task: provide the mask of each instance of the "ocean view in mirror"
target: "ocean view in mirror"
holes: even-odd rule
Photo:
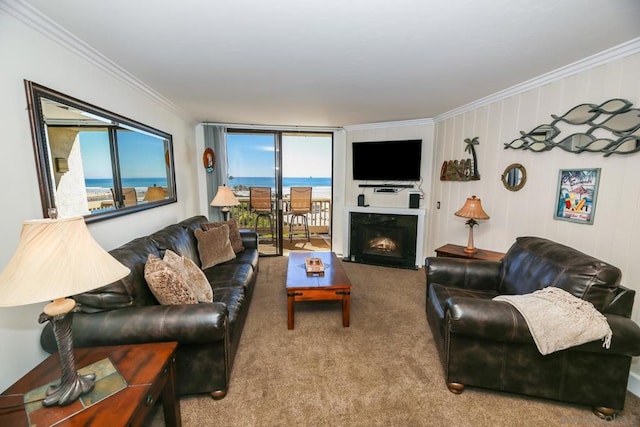
[[[89,210],[93,212],[97,212],[104,208],[109,209],[113,209],[113,203],[107,203],[113,201],[113,196],[110,190],[114,187],[112,178],[85,178],[85,184],[88,203],[89,201]],[[153,178],[122,178],[122,188],[135,188],[136,196],[138,201],[142,202],[149,187],[160,187],[167,188],[168,186],[166,177],[157,177]]]
[[[158,177],[156,178],[122,178],[122,187],[132,187],[145,189],[150,186],[167,187],[167,181],[166,177]],[[106,188],[109,189],[113,187],[113,180],[109,178],[96,178],[92,179],[88,178],[84,180],[86,188],[98,188],[102,189]]]

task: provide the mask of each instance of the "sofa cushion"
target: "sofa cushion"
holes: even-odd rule
[[[201,226],[202,230],[206,231],[211,229],[220,227],[226,224],[229,228],[229,239],[231,243],[233,249],[236,254],[245,250],[236,220],[232,218],[227,221],[219,222],[207,223],[203,223]]]
[[[145,265],[144,271],[144,276],[151,291],[159,302],[163,305],[197,304],[198,302],[196,295],[191,289],[179,272],[168,264],[157,257],[150,254]]]
[[[166,250],[163,260],[180,273],[187,284],[195,294],[199,302],[213,302],[213,292],[203,271],[190,259],[179,255],[170,250]]]
[[[218,288],[229,287],[242,287],[247,288],[253,281],[254,271],[251,265],[247,264],[234,264],[233,262],[229,262],[204,270],[204,272],[215,293]]]
[[[225,224],[223,225],[206,231],[202,230],[195,230],[194,234],[197,240],[198,250],[202,269],[204,270],[216,265],[232,259],[236,256],[229,239],[229,226]]]
[[[246,264],[251,265],[254,271],[257,271],[258,267],[259,255],[259,251],[252,249],[248,250],[244,250],[236,254],[236,258],[226,262],[225,264]]]
[[[583,253],[575,249],[539,237],[519,237],[504,257],[499,290],[499,294],[527,294],[548,286],[554,286],[562,289],[577,297],[591,302],[600,312],[614,299],[622,275],[618,268]]]

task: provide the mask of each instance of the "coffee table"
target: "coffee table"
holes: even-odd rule
[[[287,323],[289,331],[294,329],[294,303],[300,301],[315,301],[342,300],[342,321],[343,327],[348,327],[350,322],[350,305],[351,283],[340,261],[334,252],[290,252],[289,256],[286,281],[287,303]],[[306,257],[320,257],[326,269],[323,274],[317,273],[306,273],[305,262]]]
[[[176,393],[175,354],[177,343],[173,342],[154,343],[86,348],[74,349],[76,367],[81,368],[94,363],[109,365],[111,374],[97,382],[93,390],[67,406],[43,407],[35,398],[29,400],[29,396],[44,385],[61,377],[58,353],[53,354],[0,395],[0,426],[7,426],[114,426],[143,426],[144,422],[157,400],[162,401],[166,426],[181,426],[180,408]],[[114,390],[108,390],[115,384]],[[26,396],[30,403],[25,403]]]

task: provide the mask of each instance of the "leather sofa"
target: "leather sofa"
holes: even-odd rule
[[[214,292],[214,302],[188,305],[160,305],[149,289],[144,278],[144,265],[150,253],[162,258],[165,250],[169,249],[193,260],[199,267],[198,243],[193,231],[209,220],[203,216],[196,216],[166,227],[148,236],[137,238],[109,252],[131,270],[130,274],[121,280],[90,292],[73,296],[78,305],[73,318],[72,332],[75,346],[80,347],[129,344],[164,341],[175,341],[179,343],[176,356],[178,394],[182,395],[197,393],[209,393],[216,399],[224,397],[228,389],[231,370],[255,285],[258,269],[257,235],[253,231],[240,230],[244,249],[235,259],[204,270]],[[57,351],[54,335],[49,323],[42,331],[41,346],[50,353]]]
[[[598,417],[611,419],[617,410],[623,409],[632,357],[640,355],[640,328],[630,319],[635,292],[620,285],[621,273],[618,268],[569,247],[539,237],[519,237],[500,262],[458,258],[428,257],[425,262],[426,282],[426,314],[443,367],[446,384],[452,393],[461,393],[467,385],[591,406]],[[543,356],[538,350],[523,316],[510,303],[491,300],[501,294],[517,295],[528,294],[547,286],[555,286],[592,303],[605,316],[613,334],[610,349],[604,348],[602,341],[598,340],[575,346]]]

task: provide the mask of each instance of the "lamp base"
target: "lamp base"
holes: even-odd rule
[[[478,252],[478,249],[474,247],[473,231],[473,227],[475,224],[471,223],[473,224],[469,224],[469,236],[467,246],[464,248],[463,252],[467,254],[474,254]]]
[[[47,397],[42,402],[43,406],[47,407],[54,406],[64,406],[72,403],[77,400],[80,396],[92,390],[95,384],[96,375],[94,373],[81,375],[76,371],[71,328],[73,311],[71,311],[75,306],[75,301],[66,299],[64,300],[57,300],[46,306],[44,312],[40,317],[39,322],[51,321],[59,353],[62,375],[60,384],[56,386],[51,386],[46,392]],[[70,310],[64,313],[64,310]],[[63,304],[64,308],[60,309]]]

